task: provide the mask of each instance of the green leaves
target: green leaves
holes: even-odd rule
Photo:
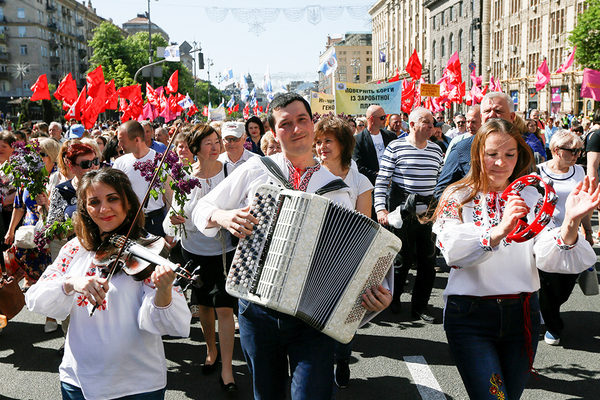
[[[567,40],[577,48],[575,55],[576,61],[586,68],[590,68],[596,70],[600,70],[600,0],[588,0],[589,7],[586,11],[578,16],[576,26]]]

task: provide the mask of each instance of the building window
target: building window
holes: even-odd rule
[[[565,31],[565,11],[566,10],[562,9],[557,11],[550,14],[551,32],[551,34],[557,34],[564,33]]]
[[[441,42],[441,57],[445,57],[445,39],[446,38],[442,37]]]
[[[502,49],[503,39],[503,31],[501,30],[493,33],[492,46],[492,51],[497,51]]]
[[[529,42],[532,42],[540,40],[541,36],[541,17],[539,17],[529,21]]]
[[[28,53],[28,49],[27,45],[20,45],[20,54],[23,55],[27,55]]]
[[[441,25],[444,26],[445,24],[445,13],[443,10],[441,13]]]
[[[449,10],[449,22],[454,21],[453,8],[454,7],[450,7]]]
[[[458,6],[459,8],[459,17],[463,17],[463,2],[461,1]]]
[[[454,35],[451,33],[449,37],[449,54],[453,54],[454,52]]]
[[[509,78],[517,78],[520,74],[519,75],[520,69],[520,61],[518,57],[514,57],[509,60]]]
[[[432,29],[436,29],[436,16],[434,16],[432,22]]]
[[[519,24],[510,27],[510,31],[509,44],[517,46],[520,45],[520,39],[521,33],[520,31],[521,25]]]
[[[563,60],[563,55],[562,57],[563,50],[562,46],[561,48],[550,49],[550,55],[548,65],[550,70],[554,71],[555,70],[560,66]]]
[[[436,58],[436,41],[433,41],[432,46],[432,60],[435,60]]]
[[[494,20],[498,21],[499,20],[503,17],[503,0],[494,0],[493,8],[493,12]]]
[[[339,73],[342,74],[346,74],[346,68],[348,67],[344,66],[340,66],[339,69]]]
[[[521,8],[521,0],[510,0],[510,14],[513,14],[518,12]]]
[[[461,53],[463,50],[463,32],[464,31],[460,30],[458,36],[458,43],[459,49],[458,49]]]
[[[18,36],[21,37],[26,37],[26,27],[18,27]]]
[[[369,65],[367,66],[366,67],[366,73],[368,74],[372,74],[372,67],[373,66]]]
[[[9,83],[5,81],[1,82],[1,90],[4,91],[9,91],[10,89]]]
[[[25,12],[24,8],[18,8],[17,11],[17,17],[20,19],[25,19]]]
[[[536,75],[537,70],[541,62],[540,59],[540,54],[538,53],[534,53],[532,54],[528,54],[528,58],[527,75],[530,76]]]

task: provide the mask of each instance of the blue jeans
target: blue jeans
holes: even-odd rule
[[[239,304],[239,314],[240,338],[242,349],[253,379],[254,400],[280,400],[285,398],[288,378],[288,363],[292,375],[291,388],[291,400],[330,400],[333,387],[334,356],[335,340],[318,331],[299,319],[240,299]]]
[[[79,387],[71,385],[62,381],[61,384],[62,400],[85,400],[85,398],[82,391]],[[121,400],[164,400],[165,396],[166,388],[164,388],[157,391],[131,395],[119,398]]]
[[[502,398],[499,392],[503,392],[505,400],[519,399],[526,385],[529,375],[529,358],[527,354],[523,307],[521,299],[490,299],[465,296],[449,296],[446,305],[444,326],[451,352],[470,398],[481,400],[485,399],[496,400]],[[530,299],[531,336],[530,338],[534,356],[536,351],[540,330],[540,316],[538,296],[535,292]]]

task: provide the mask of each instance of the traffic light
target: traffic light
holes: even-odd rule
[[[199,69],[202,70],[204,69],[204,57],[202,52],[199,52],[198,57],[198,59]]]

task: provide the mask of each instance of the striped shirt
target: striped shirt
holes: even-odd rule
[[[392,141],[388,146],[380,162],[380,168],[375,187],[374,198],[375,211],[386,210],[386,197],[390,179],[406,192],[427,196],[432,195],[442,166],[443,155],[439,146],[429,141],[424,149],[417,149],[404,138]],[[417,212],[422,212],[426,210],[426,205],[422,203],[417,203]]]

